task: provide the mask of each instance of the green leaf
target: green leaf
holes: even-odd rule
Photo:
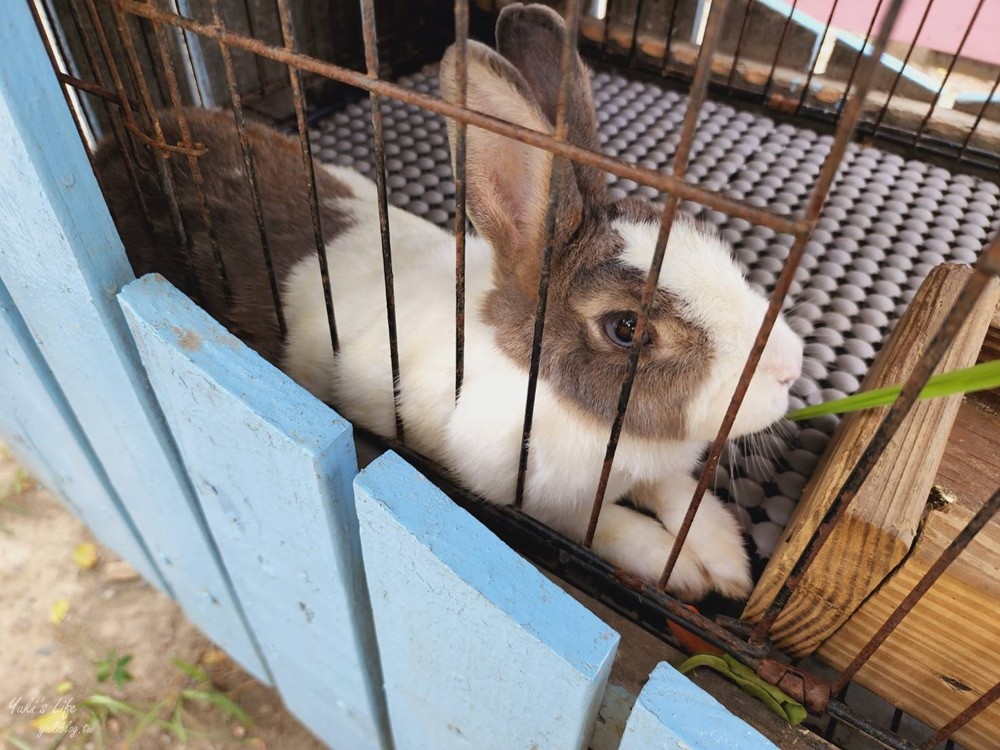
[[[802,722],[808,714],[804,707],[777,687],[766,682],[751,670],[728,654],[717,655],[713,654],[696,654],[682,663],[677,669],[684,675],[698,667],[708,667],[718,672],[737,685],[745,692],[763,702],[772,711],[794,726]]]
[[[166,700],[162,700],[143,715],[129,734],[128,738],[126,741],[126,746],[137,738],[144,732],[147,727],[156,722],[161,725],[165,722],[159,719],[159,714],[165,705]]]
[[[132,660],[133,656],[129,654],[118,659],[115,663],[113,677],[114,682],[118,688],[122,688],[126,682],[132,681],[134,679],[130,672],[126,669],[127,664]]]
[[[919,395],[921,400],[979,391],[1000,387],[1000,360],[977,364],[971,367],[932,376]],[[861,392],[845,398],[818,404],[794,411],[786,415],[788,419],[798,421],[826,415],[847,413],[891,404],[897,399],[902,389],[902,385],[897,385]]]
[[[94,663],[97,670],[96,674],[98,682],[104,682],[111,678],[118,688],[122,688],[125,683],[134,680],[133,675],[128,671],[126,667],[133,657],[130,653],[119,658],[115,649],[112,649],[104,658]]]
[[[172,664],[191,678],[200,682],[211,683],[211,678],[207,673],[198,667],[182,660],[178,658],[173,658]]]
[[[184,698],[201,702],[205,702],[215,706],[247,727],[253,727],[253,722],[243,709],[225,695],[215,691],[207,691],[191,689],[184,689],[181,694]]]

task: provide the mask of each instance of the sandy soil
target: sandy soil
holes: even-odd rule
[[[33,484],[0,444],[0,746],[14,750],[59,748],[63,750],[150,748],[318,750],[325,747],[284,710],[277,694],[242,671],[186,620],[176,605],[140,579],[128,565],[98,545],[98,562],[89,570],[73,560],[78,545],[94,541],[86,528],[47,492]],[[131,655],[125,668],[134,678],[117,687],[112,679],[98,680],[99,665],[114,649],[116,660]],[[41,733],[35,724],[56,707],[70,711],[54,717],[56,732]],[[177,659],[200,668],[211,680],[189,676],[172,662]],[[51,607],[62,599],[70,606],[62,622],[54,624]],[[98,704],[115,706],[106,714]],[[240,708],[251,722],[240,720]]]

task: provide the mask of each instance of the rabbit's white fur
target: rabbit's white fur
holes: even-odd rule
[[[409,446],[447,465],[467,488],[496,503],[512,503],[527,385],[526,372],[503,354],[480,310],[492,285],[491,249],[485,240],[470,234],[467,245],[467,304],[464,384],[459,402],[454,404],[454,236],[421,219],[391,206],[390,215],[400,366],[400,407]],[[750,291],[725,245],[687,222],[677,222],[669,242],[660,285],[677,294],[691,317],[719,336],[715,344],[724,366],[716,367],[688,411],[694,432],[690,441],[651,441],[622,435],[593,546],[599,555],[652,582],[662,571],[696,482],[690,476],[705,445],[717,428],[764,310],[764,300]],[[375,188],[371,182],[348,169],[328,168],[339,179],[350,186],[357,197],[337,202],[353,216],[353,227],[326,244],[341,347],[335,362],[331,350],[318,262],[312,255],[298,263],[283,285],[288,332],[284,367],[297,381],[324,400],[340,404],[346,416],[384,435],[394,435],[393,399]],[[572,538],[583,538],[608,437],[608,427],[569,404],[541,379],[537,389],[524,510]],[[751,588],[745,551],[735,518],[711,492],[705,498],[671,581],[672,591],[697,598],[713,588],[727,596],[744,597]],[[802,346],[783,320],[779,320],[737,421],[735,434],[757,430],[773,422],[786,408],[788,379],[798,375]],[[646,273],[655,243],[657,226],[616,222],[616,229],[625,241],[624,259]],[[655,519],[611,502],[627,495],[636,504],[657,514]]]

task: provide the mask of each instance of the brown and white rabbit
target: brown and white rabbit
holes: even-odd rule
[[[194,137],[210,149],[200,160],[213,217],[234,290],[231,306],[222,295],[207,233],[193,220],[192,249],[202,289],[193,289],[181,262],[147,232],[119,159],[109,148],[99,155],[98,168],[137,272],[158,270],[197,296],[204,306],[305,387],[352,420],[384,435],[394,435],[393,399],[376,194],[372,182],[346,169],[318,167],[317,176],[341,348],[334,358],[297,143],[259,126],[249,128],[263,194],[268,233],[286,313],[288,334],[280,341],[237,140],[230,116],[217,112],[189,111]],[[478,233],[468,238],[465,373],[460,399],[454,402],[454,237],[427,221],[390,207],[400,367],[400,404],[408,445],[445,465],[468,488],[496,504],[513,502],[542,249],[551,154],[471,126],[468,130],[468,213]],[[695,485],[692,473],[721,421],[765,309],[766,300],[748,286],[724,242],[707,228],[679,215],[670,236],[645,346],[607,492],[608,501],[627,497],[647,514],[617,503],[606,502],[593,540],[596,553],[649,582],[658,579]],[[561,198],[557,211],[546,326],[534,417],[524,510],[575,540],[584,534],[623,377],[642,288],[656,240],[660,215],[654,206],[635,200],[610,201],[602,172],[590,167],[561,161],[555,171]],[[499,15],[496,51],[473,41],[468,44],[468,105],[474,109],[539,131],[553,132],[564,27],[561,17],[543,6],[511,5]],[[707,494],[669,585],[676,594],[697,599],[713,589],[729,597],[746,597],[751,587],[747,557],[736,519],[712,493]],[[802,343],[782,318],[778,320],[734,426],[734,436],[761,430],[785,414],[789,387],[801,373]],[[577,56],[569,111],[570,139],[595,150],[598,142],[588,71]],[[184,163],[174,157],[179,193],[186,215],[200,215]],[[440,66],[444,97],[456,100],[457,52],[451,48]],[[146,176],[158,233],[171,240],[166,205]],[[176,136],[176,123],[166,115],[167,137]]]

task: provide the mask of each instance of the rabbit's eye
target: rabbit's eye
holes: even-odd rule
[[[605,333],[611,342],[623,348],[631,347],[637,323],[637,315],[632,312],[615,314],[608,318],[605,324]],[[648,345],[651,340],[648,323],[643,338],[643,345]]]

